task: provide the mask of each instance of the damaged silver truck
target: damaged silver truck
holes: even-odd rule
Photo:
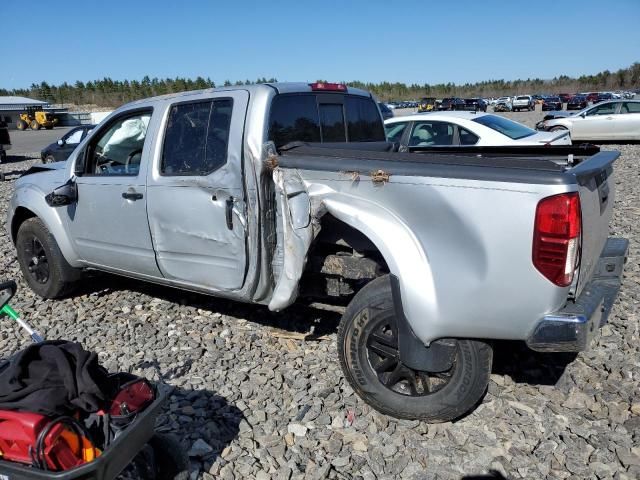
[[[607,151],[566,163],[529,156],[484,158],[472,155],[399,153],[386,141],[380,114],[371,93],[337,84],[268,84],[182,93],[134,102],[117,109],[80,144],[66,163],[35,166],[16,182],[7,224],[25,280],[38,295],[52,299],[69,293],[85,271],[92,269],[283,310],[299,298],[330,297],[346,306],[338,332],[339,358],[347,381],[368,404],[389,415],[437,422],[451,420],[474,408],[486,390],[492,366],[492,339],[523,340],[532,350],[549,351],[583,351],[606,320],[619,289],[628,241],[607,236],[614,203],[613,165],[619,153]]]

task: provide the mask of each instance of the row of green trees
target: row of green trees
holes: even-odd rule
[[[548,80],[538,78],[522,80],[492,80],[458,85],[453,83],[429,84],[411,84],[383,82],[377,83],[354,81],[345,83],[351,86],[365,89],[371,91],[382,101],[417,99],[424,96],[438,97],[457,96],[463,97],[480,96],[484,97],[530,93],[552,93],[628,89],[634,89],[640,87],[640,63],[636,62],[629,67],[612,72],[608,70],[592,75],[584,75],[574,78],[564,75]],[[73,85],[66,82],[59,85],[51,85],[44,81],[39,84],[32,84],[29,88],[9,90],[0,88],[0,95],[17,95],[44,100],[54,104],[97,105],[101,107],[116,107],[124,103],[146,97],[191,90],[216,87],[215,83],[209,78],[197,77],[196,79],[176,78],[157,79],[146,76],[141,80],[115,80],[108,78],[87,82],[76,81]],[[277,82],[275,78],[259,78],[254,81],[226,81],[220,86],[242,85],[256,83]]]

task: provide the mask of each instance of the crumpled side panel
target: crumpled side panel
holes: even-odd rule
[[[276,200],[278,211],[278,248],[282,249],[282,255],[275,255],[275,261],[281,261],[282,265],[274,266],[274,272],[279,272],[274,291],[268,307],[271,311],[278,311],[292,304],[297,297],[299,282],[306,264],[308,251],[314,236],[314,228],[311,219],[311,205],[305,185],[297,170],[287,170],[276,167],[273,171],[273,177],[276,193]]]

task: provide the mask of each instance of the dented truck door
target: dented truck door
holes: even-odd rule
[[[241,166],[243,129],[249,94],[243,90],[217,92],[215,95],[195,96],[187,101],[169,102],[156,152],[155,161],[148,178],[148,211],[149,223],[158,266],[165,278],[210,290],[235,290],[242,287],[247,263],[245,219],[245,198]]]

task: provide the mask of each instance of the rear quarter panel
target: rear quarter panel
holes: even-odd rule
[[[425,342],[446,337],[524,339],[539,319],[545,314],[561,307],[566,301],[568,288],[558,288],[542,276],[532,264],[532,244],[535,209],[540,198],[567,191],[568,187],[561,185],[538,185],[437,178],[392,176],[388,183],[374,184],[368,175],[362,175],[355,179],[352,173],[305,171],[300,172],[307,183],[312,202],[320,203],[333,215],[360,230],[380,249],[392,273],[399,277],[404,311],[417,336]]]

